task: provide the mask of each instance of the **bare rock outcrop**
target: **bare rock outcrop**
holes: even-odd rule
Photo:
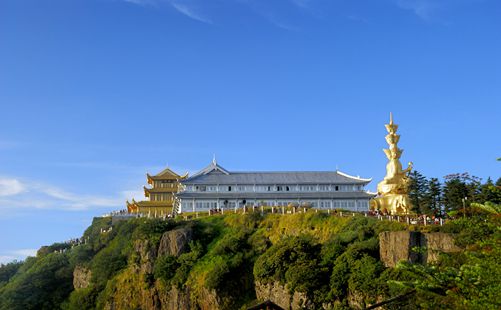
[[[158,251],[158,256],[166,255],[177,256],[188,251],[189,249],[189,243],[192,239],[192,228],[187,227],[180,228],[165,232],[162,236],[159,246]]]
[[[440,253],[449,253],[461,251],[459,247],[454,244],[454,238],[452,234],[435,232],[431,233],[427,233],[403,231],[382,232],[379,236],[380,246],[380,253],[381,261],[388,267],[395,267],[399,261],[407,261],[413,263],[420,263],[425,264],[437,262]]]
[[[183,289],[179,289],[174,286],[169,290],[159,290],[159,297],[162,305],[162,309],[169,310],[189,310],[195,308],[192,304],[190,297],[190,292],[188,288]]]
[[[153,268],[157,255],[157,251],[155,246],[148,240],[136,240],[134,244],[134,249],[138,255],[139,259],[138,265],[141,273],[145,273],[147,274],[153,272]]]
[[[273,302],[281,307],[285,309],[290,309],[294,310],[299,309],[310,309],[308,300],[307,296],[303,293],[297,292],[290,292],[287,287],[277,282],[267,284],[258,282],[255,283],[256,296],[258,300],[269,300]]]
[[[75,289],[87,288],[90,284],[92,273],[89,269],[82,266],[76,266],[73,272],[73,285]]]
[[[446,233],[434,232],[436,233],[423,233],[422,235],[424,236],[425,242],[423,245],[427,250],[424,254],[424,258],[423,259],[425,263],[430,263],[437,262],[439,258],[440,253],[451,253],[458,252],[462,250],[460,247],[456,246],[454,242],[454,238],[452,234]]]

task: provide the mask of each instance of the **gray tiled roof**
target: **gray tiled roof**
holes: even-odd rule
[[[200,199],[232,199],[263,200],[272,200],[277,199],[281,200],[304,199],[304,200],[311,199],[369,199],[375,196],[366,192],[359,191],[357,192],[270,192],[225,192],[182,192],[176,195],[182,199],[189,199],[193,198]]]
[[[221,184],[250,184],[272,185],[281,184],[330,184],[368,184],[372,179],[365,179],[348,175],[338,171],[308,171],[262,172],[231,172],[218,165],[214,158],[212,163],[194,175],[180,182],[184,184],[214,184],[212,185]]]
[[[220,173],[220,172],[204,174],[199,174],[182,181],[183,184],[271,184],[269,185],[278,184],[366,184],[370,182],[370,180],[352,177],[349,177],[336,171],[316,172],[311,172],[306,171],[302,172],[229,172],[229,174]]]

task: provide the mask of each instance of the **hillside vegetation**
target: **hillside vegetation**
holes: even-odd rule
[[[451,222],[440,229],[458,234],[458,243],[467,250],[457,254],[445,255],[438,265],[428,266],[403,264],[396,268],[386,268],[379,259],[379,232],[409,229],[404,224],[360,216],[350,217],[339,217],[313,213],[286,215],[237,214],[213,216],[189,221],[168,221],[140,218],[116,223],[111,231],[111,218],[96,218],[82,236],[87,243],[73,247],[65,243],[41,248],[36,257],[28,258],[24,263],[11,263],[0,268],[0,309],[244,309],[263,297],[269,287],[274,287],[274,295],[290,302],[291,307],[311,309],[336,309],[361,308],[396,297],[397,301],[387,304],[386,309],[454,308],[498,309],[501,289],[499,282],[500,232],[499,217],[489,217]],[[79,289],[74,289],[74,279],[78,282]],[[412,293],[410,298],[397,298]]]

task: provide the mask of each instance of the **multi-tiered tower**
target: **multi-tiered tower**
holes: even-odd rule
[[[145,197],[149,200],[141,201],[136,201],[132,198],[132,202],[126,201],[128,213],[141,214],[151,216],[158,217],[176,213],[178,205],[176,195],[180,190],[182,186],[180,182],[187,178],[188,174],[181,176],[170,169],[168,168],[156,175],[147,175],[147,181],[151,188],[145,187],[144,188]]]
[[[399,160],[403,151],[397,147],[400,135],[396,134],[399,125],[393,123],[393,118],[390,112],[390,123],[385,125],[388,134],[385,138],[390,148],[382,150],[385,152],[389,162],[386,167],[386,175],[383,180],[377,185],[378,196],[371,201],[371,209],[393,214],[406,214],[410,213],[411,205],[409,200],[407,187],[409,180],[408,175],[412,168],[412,162],[410,162],[405,170],[402,169],[402,165]]]

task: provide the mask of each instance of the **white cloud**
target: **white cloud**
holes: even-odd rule
[[[156,5],[162,3],[167,3],[178,12],[192,19],[203,23],[212,24],[212,20],[205,16],[198,10],[193,6],[193,0],[190,5],[185,2],[187,1],[177,0],[179,1],[171,0],[123,0],[123,1],[134,4],[139,5]]]
[[[400,8],[413,11],[417,16],[425,20],[429,20],[433,15],[437,9],[439,9],[441,5],[440,1],[434,0],[436,1],[428,0],[397,0],[396,3]]]
[[[130,199],[129,194],[134,194],[134,199],[140,197],[138,191],[123,191],[107,196],[87,194],[79,194],[70,192],[62,188],[40,182],[26,181],[20,181],[16,179],[2,178],[0,181],[0,207],[1,211],[0,216],[5,214],[3,211],[8,210],[45,209],[72,210],[84,210],[102,208],[107,208],[120,209],[125,207],[125,200]]]
[[[155,0],[123,0],[123,1],[134,4],[139,5],[154,5],[156,3]]]
[[[19,256],[27,257],[28,256],[36,256],[37,252],[37,249],[20,249],[10,252],[13,254]]]
[[[199,14],[201,13],[196,12],[194,8],[187,5],[182,4],[175,2],[171,2],[172,7],[176,9],[177,11],[186,16],[197,21],[209,24],[213,24],[211,20],[201,15]]]
[[[0,197],[3,196],[11,196],[16,195],[24,191],[25,189],[23,185],[20,181],[16,179],[4,178],[0,178]]]
[[[0,255],[0,264],[6,264],[15,260],[16,260],[16,257],[9,255]]]
[[[29,256],[36,256],[37,250],[38,249],[19,249],[15,250],[11,250],[4,253],[0,253],[0,264],[6,264],[15,260],[20,261],[25,259]]]

